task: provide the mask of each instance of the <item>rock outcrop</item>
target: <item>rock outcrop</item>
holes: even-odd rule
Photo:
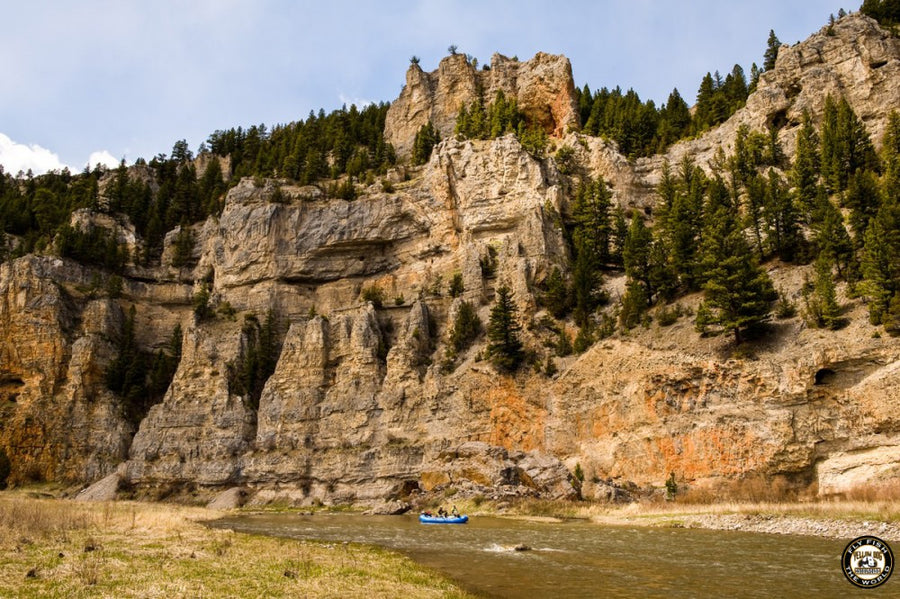
[[[450,55],[441,60],[438,69],[430,73],[424,72],[418,64],[412,64],[406,74],[406,83],[399,97],[389,108],[385,125],[385,139],[395,147],[399,156],[409,156],[417,131],[430,121],[444,139],[453,135],[457,116],[461,107],[470,104],[481,95],[489,104],[500,90],[507,98],[516,99],[518,106],[530,123],[542,127],[548,134],[558,137],[579,126],[573,77],[569,60],[563,56],[539,53],[525,63],[497,54],[493,55],[489,69],[479,71],[461,54]]]
[[[0,266],[0,447],[12,463],[11,483],[42,479],[91,482],[116,472],[125,486],[142,489],[198,485],[213,491],[240,487],[250,503],[359,502],[407,506],[417,493],[463,493],[488,496],[584,497],[619,502],[640,486],[660,486],[673,471],[681,484],[713,485],[750,476],[781,477],[795,485],[815,483],[824,495],[895,477],[900,463],[900,347],[867,323],[860,300],[843,297],[850,325],[837,332],[810,331],[797,317],[775,323],[771,339],[733,357],[726,339],[700,337],[685,318],[668,329],[656,325],[598,343],[578,357],[554,358],[549,348],[557,337],[540,306],[540,285],[555,267],[565,268],[570,259],[562,223],[574,179],[559,171],[554,158],[535,159],[512,135],[489,141],[460,141],[450,136],[460,104],[500,90],[517,98],[521,110],[571,148],[579,172],[605,177],[618,204],[652,213],[661,165],[689,153],[706,168],[719,146],[727,151],[740,124],[759,130],[774,123],[788,155],[804,109],[819,120],[827,92],[846,96],[877,140],[888,114],[900,103],[900,44],[863,16],[853,15],[795,47],[782,47],[776,69],[764,74],[746,106],[721,127],[672,147],[667,155],[628,162],[610,142],[568,131],[578,125],[568,60],[543,54],[522,63],[496,55],[489,70],[478,71],[462,56],[447,56],[433,74],[411,66],[405,89],[389,111],[386,135],[403,156],[421,125],[431,120],[444,137],[425,166],[409,169],[387,193],[380,184],[361,189],[356,201],[333,199],[316,187],[243,179],[230,188],[221,215],[194,226],[196,267],[172,269],[164,251],[163,267],[131,267],[116,298],[103,291],[103,274],[54,257],[25,256]],[[184,330],[180,363],[164,398],[134,423],[124,401],[106,388],[104,377],[131,305],[137,307],[136,342],[149,352],[165,346],[176,324]],[[517,376],[503,375],[485,359],[485,338],[455,356],[448,352],[448,333],[463,302],[469,302],[485,324],[497,286],[510,286],[523,325],[528,364]],[[277,364],[257,399],[236,393],[229,379],[242,350],[244,317],[271,312],[279,318]],[[770,274],[787,294],[799,297],[804,267],[770,266]],[[126,243],[140,243],[127,223],[84,211],[76,221],[111,228]],[[206,288],[217,316],[198,321],[191,298]],[[463,290],[448,293],[453,275],[460,275]],[[700,298],[688,296],[682,306],[696,310]],[[614,296],[622,280],[611,279],[607,290]],[[546,375],[547,358],[560,372]],[[271,201],[279,185],[281,202]]]
[[[691,156],[699,166],[707,170],[720,147],[727,155],[732,149],[738,128],[745,125],[752,131],[765,132],[771,125],[778,129],[778,139],[788,156],[793,155],[804,112],[808,112],[816,124],[820,125],[827,97],[845,98],[866,126],[875,144],[880,145],[888,118],[900,100],[900,42],[872,19],[860,14],[853,14],[837,20],[832,28],[825,27],[801,43],[780,48],[775,68],[761,74],[756,91],[750,95],[745,106],[734,114],[727,122],[696,139],[675,144],[665,155],[638,160],[635,166],[636,176],[647,190],[658,184],[663,160],[677,166],[684,156]]]

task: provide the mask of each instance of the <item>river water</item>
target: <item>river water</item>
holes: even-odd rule
[[[833,540],[811,537],[688,529],[611,527],[580,521],[553,523],[475,517],[466,525],[420,525],[414,516],[389,516],[265,514],[233,517],[212,522],[212,526],[252,533],[322,541],[365,543],[395,550],[450,577],[471,592],[490,598],[633,598],[774,597],[822,599],[863,595],[874,597],[900,597],[900,579],[892,579],[877,590],[864,591],[851,585],[842,574],[839,557],[848,540]],[[530,547],[529,551],[515,551],[517,544]]]

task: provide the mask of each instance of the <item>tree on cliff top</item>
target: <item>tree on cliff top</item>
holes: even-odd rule
[[[900,23],[900,0],[864,0],[860,8],[861,12],[866,15],[877,20],[882,24],[889,25]]]
[[[763,69],[766,71],[773,69],[775,65],[781,43],[775,34],[774,30],[770,30],[767,42],[767,48],[764,54],[764,62]]]

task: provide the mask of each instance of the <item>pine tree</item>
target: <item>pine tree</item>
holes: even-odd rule
[[[422,126],[416,134],[413,146],[412,161],[414,165],[418,165],[425,164],[430,158],[433,147],[441,141],[438,133],[430,121]]]
[[[570,290],[559,268],[554,267],[545,284],[546,290],[543,300],[544,304],[555,318],[562,318],[566,316],[571,308],[571,299]]]
[[[829,95],[826,100],[821,142],[821,173],[827,189],[832,193],[844,191],[847,187],[851,176],[861,169],[877,170],[879,166],[873,145],[865,128],[845,98],[837,102]]]
[[[575,315],[576,322],[583,325],[596,308],[604,299],[600,291],[602,280],[601,269],[610,262],[610,249],[611,227],[610,219],[611,197],[604,180],[600,180],[583,182],[579,187],[573,204],[572,217],[575,224],[572,237],[575,253],[575,262],[573,268],[573,288]]]
[[[809,113],[804,110],[802,126],[798,135],[794,162],[791,173],[791,180],[798,205],[803,209],[803,213],[806,221],[810,222],[812,213],[815,209],[818,193],[819,159],[819,141]]]
[[[822,188],[817,199],[817,207],[811,227],[813,231],[813,240],[817,248],[817,253],[826,256],[829,261],[837,267],[838,275],[846,279],[851,277],[855,268],[853,243],[845,227],[842,213],[828,198],[823,189]]]
[[[877,213],[880,203],[880,191],[872,171],[866,170],[858,170],[850,179],[847,189],[844,195],[844,205],[850,209],[849,223],[854,234],[855,247],[863,247],[865,232],[869,222]]]
[[[765,256],[765,251],[763,235],[764,221],[764,215],[766,200],[766,183],[762,177],[755,174],[747,180],[744,208],[744,213],[746,224],[750,229],[753,234],[753,238],[757,253],[760,259],[763,260]]]
[[[716,95],[716,88],[711,73],[708,72],[703,78],[697,94],[695,111],[693,118],[693,131],[697,133],[709,128],[714,122],[713,112],[714,112],[713,102]]]
[[[625,274],[630,280],[643,286],[647,306],[652,301],[654,292],[651,272],[652,232],[645,226],[642,218],[635,212],[632,218],[625,241],[623,252]]]
[[[775,34],[774,30],[770,30],[767,42],[767,46],[764,57],[763,71],[769,71],[774,69],[781,44],[781,43]]]
[[[761,72],[757,64],[754,61],[751,66],[751,72],[750,81],[748,85],[748,94],[754,92],[757,88]]]
[[[176,237],[174,247],[174,252],[172,258],[171,265],[176,268],[180,268],[188,265],[191,261],[195,243],[194,235],[192,229],[186,225],[180,228]]]
[[[894,109],[890,114],[883,141],[882,160],[884,167],[883,196],[889,201],[900,201],[900,114]]]
[[[513,372],[520,366],[524,358],[523,346],[519,338],[521,327],[517,320],[517,309],[512,299],[511,292],[506,285],[501,285],[496,292],[496,301],[491,310],[488,328],[488,337],[489,341],[487,349],[490,360],[500,371]]]
[[[896,201],[886,200],[879,210],[875,218],[871,220],[865,234],[865,241],[861,259],[861,268],[865,281],[864,285],[866,293],[871,299],[869,304],[870,320],[873,324],[880,324],[887,320],[900,287],[900,205]]]
[[[877,20],[884,25],[892,25],[900,23],[900,2],[897,0],[864,0],[860,9],[862,13]]]
[[[584,182],[578,188],[572,209],[572,218],[575,224],[573,235],[573,242],[577,252],[590,254],[590,258],[598,267],[607,264],[610,258],[610,245],[612,229],[610,219],[610,213],[612,206],[612,197],[602,177],[596,180]]]
[[[772,283],[765,271],[759,266],[744,237],[735,214],[727,205],[719,205],[708,218],[704,232],[703,263],[706,273],[704,304],[710,312],[710,322],[718,324],[728,331],[733,332],[736,344],[741,344],[743,331],[768,319],[771,311],[771,304],[777,297]]]
[[[787,262],[793,261],[801,249],[803,238],[800,226],[800,215],[780,176],[774,169],[770,169],[765,190],[764,213],[767,226],[767,235],[772,251],[777,254],[780,259]]]
[[[809,320],[818,327],[835,330],[840,327],[842,323],[840,317],[840,307],[837,302],[835,286],[832,271],[832,264],[826,255],[821,254],[817,260],[815,266],[816,279],[814,285],[813,297],[807,300],[807,315]]]
[[[467,301],[462,301],[456,314],[449,336],[449,343],[454,356],[459,353],[467,349],[472,343],[482,332],[482,323],[471,303]]]

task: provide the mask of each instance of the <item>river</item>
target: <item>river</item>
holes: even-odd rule
[[[825,599],[865,594],[875,597],[900,597],[900,580],[890,580],[876,591],[863,591],[850,584],[842,574],[839,557],[848,540],[695,529],[618,527],[602,526],[582,521],[552,523],[478,517],[463,525],[421,525],[414,516],[391,516],[263,514],[232,517],[212,522],[212,526],[252,533],[333,542],[355,542],[391,548],[447,575],[471,592],[490,598],[613,598],[780,597]],[[516,551],[523,544],[531,550]]]

